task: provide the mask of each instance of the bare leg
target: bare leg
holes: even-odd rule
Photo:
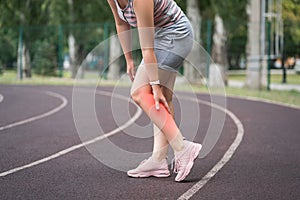
[[[154,124],[153,125],[154,135],[154,139],[153,152],[152,156],[156,161],[160,161],[166,158],[167,157],[168,147],[169,144],[167,139],[166,137],[160,129]],[[165,97],[168,103],[169,107],[170,108],[172,117],[174,118],[174,110],[172,102],[172,98],[173,92],[167,88],[163,86],[162,85],[162,90]]]
[[[194,164],[194,161],[198,156],[201,149],[202,145],[193,142],[183,141],[183,137],[173,118],[174,114],[173,109],[170,114],[165,107],[161,103],[160,110],[156,110],[151,86],[149,84],[146,71],[142,67],[138,70],[131,92],[132,98],[144,111],[155,125],[154,130],[155,131],[154,138],[153,155],[135,169],[131,170],[127,172],[128,176],[135,177],[147,177],[151,176],[162,177],[168,177],[170,174],[166,158],[168,143],[169,143],[174,151],[175,156],[173,172],[177,173],[175,181],[183,181],[189,173]],[[162,86],[162,91],[170,107],[172,108],[172,95],[173,88],[169,90]],[[170,84],[170,81],[166,82]]]
[[[147,114],[151,120],[164,135],[174,151],[181,151],[184,147],[182,134],[176,124],[172,115],[166,109],[161,103],[160,106],[160,110],[156,110],[151,86],[147,83],[149,83],[146,72],[145,68],[142,66],[140,66],[136,76],[136,78],[132,87],[131,94],[133,99],[143,110]]]
[[[167,138],[165,136],[159,129],[155,124],[153,124],[154,136],[154,140],[153,149],[152,158],[157,161],[160,161],[166,158],[167,157],[168,147],[169,144]]]

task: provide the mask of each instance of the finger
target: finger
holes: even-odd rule
[[[132,68],[132,76],[133,80],[135,77],[136,71],[135,73],[135,68]]]
[[[132,68],[131,70],[131,74],[132,82],[134,80],[135,76],[135,68]]]
[[[131,73],[130,75],[130,79],[133,83],[134,79],[134,77]]]
[[[168,112],[171,113],[170,110],[169,106],[166,100],[164,99],[161,100],[161,101],[166,109],[167,109]]]
[[[133,81],[133,77],[131,71],[129,71],[131,70],[127,71],[127,75],[128,75],[131,81]]]
[[[160,108],[159,104],[159,100],[156,100],[155,98],[155,104],[156,110],[159,110]]]
[[[171,112],[168,104],[166,100],[163,101],[165,108],[166,106],[167,111],[171,114]]]

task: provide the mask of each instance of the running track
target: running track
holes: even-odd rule
[[[153,178],[135,179],[127,177],[126,173],[109,168],[93,157],[82,144],[75,128],[72,112],[72,87],[52,86],[8,86],[0,85],[0,143],[1,147],[0,178],[0,199],[183,199],[187,198],[194,199],[300,199],[300,109],[293,108],[269,103],[233,98],[227,98],[227,114],[222,134],[212,152],[206,158],[197,160],[191,173],[184,183],[176,183],[173,176],[164,179]],[[105,132],[116,130],[111,137],[112,142],[133,151],[151,151],[151,139],[135,141],[122,132],[114,122],[109,104],[110,99],[108,95],[112,88],[98,88],[99,95],[96,99],[97,114],[103,118],[101,126]],[[201,110],[201,125],[194,141],[201,142],[208,127],[211,107],[201,102],[210,99],[204,94],[199,94],[198,98]],[[143,115],[138,115],[137,123],[141,125],[149,123],[148,119]],[[190,102],[186,101],[186,105],[180,105],[187,108]],[[189,96],[184,93],[178,93],[182,96]],[[225,159],[223,155],[230,152]],[[192,122],[193,117],[186,119]],[[138,113],[137,108],[132,109]]]

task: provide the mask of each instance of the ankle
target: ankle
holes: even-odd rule
[[[161,154],[153,153],[151,157],[152,160],[156,162],[161,162],[162,160],[166,159],[167,156],[165,154]]]
[[[176,156],[177,156],[185,152],[188,146],[192,144],[193,143],[187,140],[183,140],[182,145],[183,146],[179,149],[174,150],[175,157]]]
[[[184,141],[182,140],[173,140],[170,144],[174,152],[178,152],[182,151],[185,147]]]

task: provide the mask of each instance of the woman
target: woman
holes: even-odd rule
[[[133,177],[147,177],[151,176],[160,177],[168,177],[170,174],[166,157],[169,143],[175,153],[175,163],[174,172],[177,173],[175,181],[183,181],[190,172],[195,160],[198,156],[202,146],[199,144],[185,140],[175,122],[172,101],[173,89],[177,71],[181,64],[192,48],[193,42],[193,32],[190,24],[187,18],[181,10],[173,0],[107,0],[113,13],[119,38],[125,57],[127,65],[127,73],[133,82],[131,90],[131,97],[143,110],[149,117],[154,124],[154,143],[152,156],[141,163],[138,167],[127,172],[128,176]],[[131,51],[131,36],[130,31],[131,27],[137,27],[138,30],[143,59],[136,73]]]

